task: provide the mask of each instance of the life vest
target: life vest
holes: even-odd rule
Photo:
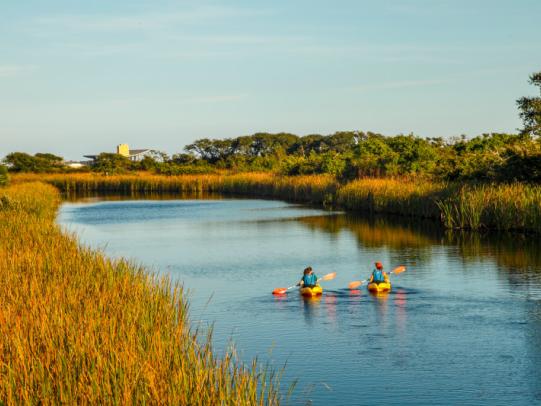
[[[317,276],[314,274],[306,274],[308,275],[303,275],[302,279],[304,284],[304,286],[313,286],[317,284]]]
[[[373,282],[378,283],[380,283],[385,282],[385,278],[382,270],[379,270],[377,269],[373,271]]]

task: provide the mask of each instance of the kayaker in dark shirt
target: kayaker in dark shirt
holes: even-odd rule
[[[303,276],[297,285],[297,286],[304,287],[313,287],[317,285],[317,277],[313,272],[312,268],[310,267],[306,267],[303,272]]]
[[[388,275],[385,271],[384,273],[383,267],[381,262],[375,262],[375,267],[369,280],[369,283],[374,283],[378,284],[383,283],[389,283],[389,279]]]

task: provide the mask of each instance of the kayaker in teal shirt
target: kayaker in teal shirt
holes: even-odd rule
[[[313,287],[317,285],[317,277],[313,272],[312,268],[310,267],[306,267],[308,268],[304,269],[303,276],[297,285],[297,286],[304,287]]]
[[[369,283],[374,283],[378,284],[383,283],[390,283],[389,277],[387,273],[383,271],[383,267],[381,262],[375,262],[375,267],[369,280]]]

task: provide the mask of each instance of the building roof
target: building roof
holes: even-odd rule
[[[132,149],[134,150],[129,150],[129,156],[131,157],[136,156],[152,150],[148,149]],[[88,158],[94,160],[98,157],[98,154],[94,155],[82,155],[86,158]]]
[[[135,149],[133,150],[129,150],[129,155],[131,156],[138,155],[144,153],[151,150],[147,149]]]

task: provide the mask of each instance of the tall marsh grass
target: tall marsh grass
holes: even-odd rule
[[[350,182],[338,190],[337,201],[340,206],[350,210],[363,211],[373,213],[385,213],[416,217],[433,218],[439,218],[440,213],[435,202],[445,192],[446,188],[445,184],[428,181],[372,178],[366,178]]]
[[[541,232],[541,187],[516,183],[512,184],[481,185],[475,186],[463,186],[454,193],[450,194],[445,198],[437,202],[442,214],[442,219],[446,227],[451,228],[515,230],[524,230]]]
[[[0,404],[130,404],[245,405],[279,404],[278,374],[266,373],[255,362],[246,367],[238,363],[232,351],[219,358],[213,354],[208,337],[198,337],[189,324],[185,299],[181,288],[137,266],[122,260],[109,260],[100,253],[80,246],[75,238],[62,232],[54,223],[60,195],[54,187],[40,183],[23,183],[0,190]]]
[[[446,228],[475,230],[484,229],[513,230],[541,232],[541,187],[518,183],[508,184],[463,185],[419,180],[379,179],[361,179],[345,185],[338,190],[337,199],[338,204],[347,209],[364,211],[374,213],[388,213],[416,217],[439,219]]]
[[[13,177],[14,184],[31,181],[43,181],[58,187],[62,192],[79,194],[98,193],[120,193],[130,195],[161,193],[171,194],[213,192],[251,196],[281,198],[297,202],[323,203],[333,198],[338,184],[330,175],[310,175],[294,177],[283,177],[269,173],[215,174],[166,176],[141,172],[136,174],[107,176],[92,173],[76,174],[18,174]]]
[[[89,173],[83,174],[54,174],[50,175],[20,174],[12,176],[12,183],[40,180],[53,184],[65,193],[120,193],[131,195],[158,193],[169,194],[214,192],[259,197],[281,198],[289,201],[322,204],[358,212],[395,214],[404,216],[436,219],[449,229],[484,229],[517,230],[541,232],[541,187],[518,183],[510,184],[464,185],[419,179],[363,178],[342,185],[329,175],[280,176],[269,173],[252,173],[166,176],[143,173],[107,176]]]

